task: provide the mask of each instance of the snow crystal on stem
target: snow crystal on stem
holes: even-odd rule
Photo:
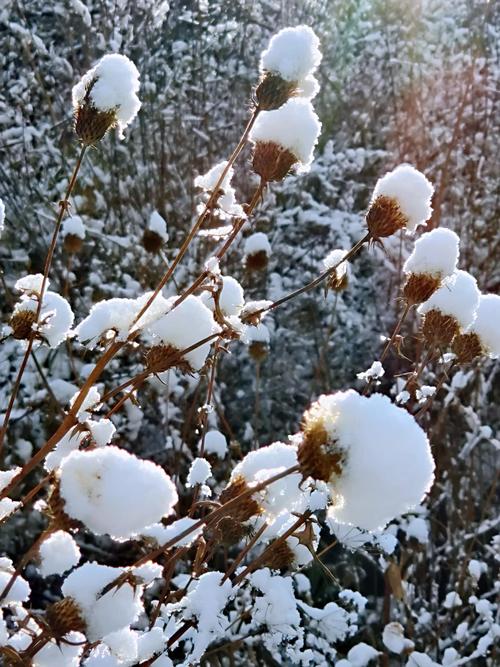
[[[74,107],[77,112],[87,101],[90,107],[102,112],[110,112],[114,113],[119,130],[119,136],[123,139],[123,131],[133,120],[141,107],[141,103],[137,95],[140,85],[139,80],[139,73],[133,62],[125,56],[120,54],[107,54],[101,58],[97,65],[87,72],[73,88],[72,94]]]
[[[459,238],[456,233],[449,229],[440,227],[422,235],[415,243],[413,251],[406,261],[404,265],[403,269],[406,274],[427,274],[442,279],[452,275],[455,271],[459,255]]]
[[[432,212],[431,201],[434,190],[432,185],[423,174],[409,164],[403,164],[390,171],[377,181],[373,194],[372,203],[380,196],[385,196],[396,201],[403,215],[406,219],[406,228],[410,231],[414,231],[418,225],[424,224],[430,217]]]
[[[370,530],[382,528],[392,519],[418,505],[432,484],[434,465],[427,436],[407,411],[392,404],[386,396],[375,394],[367,398],[351,390],[321,397],[304,415],[304,440],[299,446],[299,458],[304,474],[328,475],[335,502],[329,513],[336,520]]]
[[[148,229],[158,234],[164,242],[167,242],[169,237],[167,230],[167,224],[163,217],[156,211],[153,211],[150,216],[148,224]]]
[[[206,432],[204,442],[204,450],[206,454],[215,454],[218,458],[222,459],[226,456],[228,449],[226,437],[218,430],[210,430]],[[200,450],[202,441],[200,441],[197,448]]]
[[[250,134],[250,139],[255,143],[264,143],[271,142],[290,152],[301,164],[301,171],[308,171],[313,158],[313,151],[318,139],[321,128],[321,124],[309,100],[296,98],[290,100],[279,109],[261,112]]]
[[[84,224],[80,216],[76,215],[67,218],[63,221],[61,231],[62,239],[69,235],[77,236],[79,238],[83,240],[86,234],[86,229]]]
[[[210,464],[206,459],[202,458],[195,458],[190,467],[187,479],[187,487],[193,487],[197,485],[203,485],[210,476],[211,474],[211,468]]]
[[[186,530],[191,529],[198,521],[189,517],[184,517],[167,526],[159,523],[154,524],[147,527],[140,532],[142,536],[151,538],[155,540],[160,547],[169,542],[175,539]],[[192,544],[203,531],[203,526],[191,531],[184,537],[179,539],[176,543],[177,546],[188,546]]]
[[[62,530],[58,530],[47,537],[42,543],[39,549],[40,561],[39,571],[43,577],[55,574],[61,575],[78,564],[81,556],[80,549],[71,535],[67,532]]]
[[[107,534],[118,539],[125,539],[140,533],[142,529],[169,514],[177,501],[177,493],[171,479],[161,468],[150,461],[142,460],[114,446],[110,446],[89,451],[74,451],[64,459],[60,469],[60,494],[65,503],[65,512],[70,516],[82,522],[91,530],[97,534]]]
[[[2,600],[2,606],[18,602],[24,602],[28,600],[31,592],[28,582],[21,576],[17,576],[16,580],[7,595]],[[0,557],[0,593],[6,587],[15,571],[12,561],[6,557]]]
[[[222,288],[218,293],[217,297],[218,301],[218,305],[223,315],[227,316],[238,315],[242,309],[244,304],[244,294],[243,289],[237,280],[230,276],[222,276]],[[215,295],[209,292],[204,292],[201,298],[204,304],[213,311],[215,308]]]
[[[113,587],[102,596],[102,590],[124,572],[124,568],[115,568],[93,563],[86,563],[72,572],[66,579],[62,586],[63,596],[73,598],[80,610],[87,627],[87,636],[90,641],[94,641],[125,627],[136,621],[143,608],[141,600],[142,586],[133,587],[127,582],[119,587]]]
[[[404,630],[401,624],[396,622],[388,623],[384,628],[382,638],[384,644],[391,652],[399,654],[413,649],[414,645],[412,641],[404,637]]]
[[[251,255],[260,252],[264,252],[268,257],[271,253],[271,246],[268,238],[266,234],[262,232],[257,232],[249,236],[245,241],[244,248],[244,252],[245,256]]]

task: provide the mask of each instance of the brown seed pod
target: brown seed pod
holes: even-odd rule
[[[83,240],[79,235],[69,233],[64,236],[63,245],[65,250],[69,253],[74,254],[79,253],[83,246]]]
[[[422,327],[422,332],[426,341],[430,345],[444,348],[449,346],[454,337],[459,333],[460,329],[458,322],[453,316],[443,314],[437,309],[431,309],[425,316]]]
[[[45,618],[55,638],[58,639],[73,631],[85,633],[86,628],[86,624],[81,614],[81,609],[73,598],[67,597],[59,601],[50,605],[47,609]]]
[[[282,180],[290,173],[291,169],[298,161],[295,155],[290,151],[271,141],[265,142],[257,141],[254,147],[253,162],[253,169],[261,178],[265,183]]]
[[[247,254],[245,257],[245,264],[246,268],[250,271],[262,271],[266,269],[268,265],[269,260],[269,256],[265,250],[261,250],[255,253]]]
[[[293,551],[285,540],[275,546],[269,553],[266,559],[263,561],[262,566],[278,570],[291,566],[295,558]]]
[[[69,517],[65,511],[65,503],[60,493],[59,481],[55,481],[53,485],[52,490],[47,501],[47,514],[50,519],[50,526],[55,530],[62,530],[67,531],[75,528],[80,525],[78,521]]]
[[[457,335],[453,341],[452,350],[456,356],[458,364],[465,364],[469,363],[478,357],[483,355],[484,351],[480,339],[475,332]]]
[[[396,199],[383,195],[379,195],[371,204],[366,215],[366,220],[372,239],[377,240],[390,236],[407,225],[408,219],[403,213]]]
[[[429,274],[421,273],[420,274],[412,273],[408,277],[403,289],[403,293],[408,305],[414,305],[422,303],[428,300],[432,295],[441,285],[441,278]]]
[[[239,522],[243,522],[261,513],[261,508],[256,500],[251,496],[245,496],[240,502],[231,509],[230,515],[232,519]],[[219,502],[223,505],[249,490],[249,487],[245,479],[241,476],[239,476],[221,492]]]
[[[186,360],[179,356],[179,350],[173,346],[160,344],[154,346],[149,349],[145,356],[145,363],[147,370],[153,373],[161,373],[175,366],[184,373],[192,373],[192,368]]]
[[[249,354],[252,359],[257,362],[261,362],[267,357],[268,353],[268,347],[267,343],[260,341],[254,341],[249,344],[248,350],[249,348]]]
[[[303,437],[298,447],[298,459],[301,471],[304,477],[311,477],[318,480],[329,481],[334,474],[338,476],[342,473],[343,453],[336,448],[335,442],[331,442],[321,420],[317,419],[306,419],[303,424]]]
[[[216,531],[222,544],[229,546],[240,542],[244,537],[248,535],[249,529],[245,524],[229,516],[223,518],[216,524]]]
[[[9,324],[13,331],[13,337],[20,340],[27,339],[29,338],[33,331],[32,327],[36,320],[36,312],[31,310],[23,310],[21,309],[14,313],[11,318]]]
[[[91,146],[96,144],[103,138],[107,131],[116,124],[116,114],[114,110],[106,111],[100,111],[94,108],[88,101],[88,92],[81,106],[79,106],[75,114],[75,132],[82,143],[86,146]]]
[[[336,271],[334,271],[328,279],[327,285],[327,289],[337,292],[345,290],[348,286],[349,281],[348,277],[347,272],[343,273],[339,276]]]
[[[164,243],[164,239],[155,231],[150,229],[145,229],[143,234],[142,241],[143,246],[147,252],[154,253],[158,253],[162,247]]]
[[[265,72],[262,77],[255,91],[255,97],[257,101],[259,110],[274,110],[280,108],[289,99],[297,93],[297,81],[287,81],[278,74],[270,72]]]

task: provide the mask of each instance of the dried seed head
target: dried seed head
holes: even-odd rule
[[[456,336],[453,341],[452,350],[456,356],[459,364],[468,364],[476,358],[485,354],[480,340],[476,333],[464,333]]]
[[[459,333],[460,328],[456,318],[450,315],[445,315],[437,309],[432,309],[425,315],[422,327],[422,331],[425,339],[430,345],[444,348],[449,346],[454,337]]]
[[[75,528],[79,526],[79,522],[69,517],[65,511],[65,503],[60,493],[59,481],[56,481],[53,486],[47,501],[47,508],[46,512],[50,520],[50,526],[55,530],[62,530],[67,531]]]
[[[153,373],[161,373],[175,366],[182,372],[187,374],[192,373],[193,369],[185,359],[179,357],[179,350],[171,345],[164,345],[160,344],[154,346],[149,349],[145,356],[145,363],[147,370]]]
[[[392,235],[402,228],[406,227],[408,220],[402,211],[397,200],[394,198],[383,195],[379,195],[371,204],[366,215],[366,220],[372,239],[378,240]]]
[[[257,501],[251,496],[245,496],[240,502],[231,509],[231,516],[235,521],[240,522],[246,521],[252,517],[260,514],[262,510]],[[225,504],[250,489],[245,479],[240,475],[230,484],[224,489],[220,495],[219,500],[221,504]]]
[[[257,362],[261,362],[267,357],[268,353],[268,347],[267,343],[259,341],[253,341],[248,345],[249,354],[252,359]]]
[[[227,546],[233,545],[241,541],[244,537],[248,535],[249,529],[245,524],[229,516],[223,518],[217,523],[216,528],[217,536],[222,543]]]
[[[158,253],[162,247],[164,243],[164,239],[155,231],[150,229],[145,229],[143,234],[142,241],[143,246],[147,252],[154,253]]]
[[[342,291],[348,287],[349,280],[347,272],[344,272],[339,275],[336,270],[331,273],[328,279],[327,285],[327,289],[337,292]]]
[[[297,157],[290,151],[271,141],[257,141],[254,146],[253,163],[253,169],[261,178],[265,183],[282,180],[289,174],[291,169],[298,161]]]
[[[58,639],[73,631],[85,633],[86,629],[86,624],[82,616],[82,611],[74,599],[70,597],[66,597],[59,601],[50,605],[46,611],[46,620],[55,638]]]
[[[268,567],[271,569],[281,570],[281,569],[290,567],[295,559],[294,551],[290,547],[286,540],[278,544],[272,549],[267,557],[262,564],[263,567]]]
[[[266,269],[268,265],[269,259],[268,253],[264,249],[254,253],[248,254],[245,257],[245,264],[247,269],[251,271],[262,271]]]
[[[74,254],[79,253],[83,246],[83,241],[81,237],[75,234],[69,233],[64,236],[63,246],[65,250],[69,253]]]
[[[283,105],[289,98],[297,94],[297,81],[288,81],[284,79],[278,74],[271,72],[265,72],[262,77],[255,91],[255,95],[258,105],[258,109],[267,111],[277,109]]]
[[[9,324],[13,331],[13,337],[20,340],[27,339],[29,338],[33,331],[33,325],[36,320],[36,312],[31,310],[26,310],[20,309],[13,314],[10,320]]]
[[[91,146],[96,144],[103,138],[107,131],[115,125],[117,121],[115,110],[105,111],[98,110],[92,106],[89,95],[92,85],[88,88],[87,93],[75,113],[75,132],[84,146]]]
[[[422,303],[428,300],[432,295],[441,285],[441,277],[424,273],[411,273],[408,277],[403,290],[403,293],[408,305],[414,305]]]
[[[335,440],[330,439],[320,414],[317,414],[314,408],[305,413],[302,427],[303,437],[298,447],[298,459],[301,471],[304,477],[311,477],[318,480],[328,481],[334,476],[340,476],[344,459],[344,455],[336,445]]]

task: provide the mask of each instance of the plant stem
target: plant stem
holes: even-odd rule
[[[37,307],[35,321],[38,324],[42,308],[44,295],[46,287],[58,236],[64,215],[69,206],[69,199],[73,190],[86,150],[87,146],[82,146],[81,150],[65,193],[64,199],[59,202],[59,210],[54,228],[50,245],[45,260],[44,271]],[[2,448],[12,412],[20,387],[23,376],[32,350],[36,332],[33,330],[29,337],[28,342],[9,401],[0,433],[0,453]]]
[[[394,329],[392,334],[383,351],[380,357],[379,361],[382,363],[390,350],[405,320],[411,308],[411,304],[407,302],[403,311]]]

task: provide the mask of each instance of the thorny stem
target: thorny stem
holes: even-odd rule
[[[216,201],[220,193],[221,186],[230,169],[234,163],[246,143],[247,139],[260,111],[257,106],[253,112],[242,135],[238,144],[228,160],[226,165],[212,191],[200,215],[182,245],[172,263],[165,273],[151,296],[135,318],[133,324],[136,324],[149,308],[160,292],[172,276],[176,268],[186,253],[191,243],[205,220],[208,213]]]
[[[0,602],[7,596],[19,575],[46,537],[52,533],[53,529],[49,527],[43,531],[39,536],[32,544],[28,551],[25,553],[20,562],[11,576],[8,582],[0,594]]]
[[[54,228],[50,245],[46,257],[42,282],[36,312],[35,322],[38,324],[43,303],[44,295],[60,228],[65,214],[69,207],[69,199],[73,190],[87,147],[84,145],[81,150],[65,193],[64,199],[59,202],[59,210]],[[8,404],[0,434],[0,451],[1,451],[14,405],[18,394],[23,376],[33,347],[36,332],[34,329],[29,337],[28,342]]]
[[[436,390],[427,400],[424,404],[414,415],[416,420],[420,419],[428,410],[432,405],[436,396],[446,380],[448,379],[451,371],[456,364],[457,363],[456,359],[453,359],[447,369],[444,370],[436,386]]]
[[[391,348],[411,308],[411,304],[407,302],[403,311],[396,325],[390,338],[387,342],[381,355],[379,361],[383,362]]]

